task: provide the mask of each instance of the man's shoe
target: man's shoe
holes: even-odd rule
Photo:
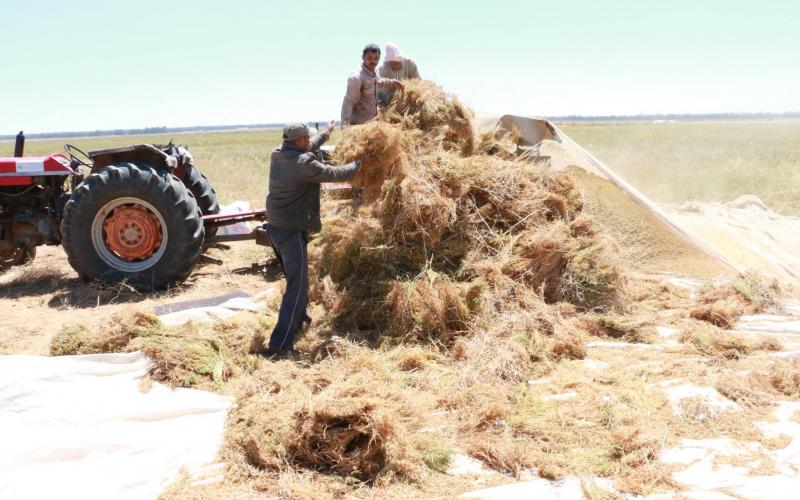
[[[258,351],[257,350],[257,354],[269,360],[279,360],[292,358],[294,351],[290,349],[288,350],[280,350],[274,349],[267,347],[268,348],[263,348]]]

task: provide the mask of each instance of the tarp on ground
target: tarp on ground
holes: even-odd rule
[[[192,389],[174,389],[155,383],[146,391],[140,387],[141,379],[147,374],[150,362],[142,353],[132,353],[53,357],[0,355],[0,498],[17,499],[139,499],[156,498],[163,489],[180,476],[180,471],[195,472],[214,462],[223,438],[225,420],[232,401],[216,394]]]

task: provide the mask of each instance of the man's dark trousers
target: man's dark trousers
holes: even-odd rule
[[[267,223],[267,232],[273,249],[283,269],[287,283],[286,289],[283,295],[277,322],[270,337],[269,345],[270,349],[277,351],[292,349],[296,333],[301,322],[305,317],[308,298],[308,268],[307,247],[308,239],[306,231],[280,228]]]

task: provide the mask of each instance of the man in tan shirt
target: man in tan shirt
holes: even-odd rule
[[[403,84],[399,80],[379,77],[376,72],[381,53],[380,48],[374,44],[369,44],[362,50],[362,63],[348,78],[346,94],[343,101],[341,115],[342,126],[365,123],[377,117],[378,95],[379,88],[403,88]]]

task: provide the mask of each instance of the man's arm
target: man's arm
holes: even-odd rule
[[[313,136],[310,140],[309,151],[314,152],[319,150],[324,143],[328,140],[330,135],[328,131],[323,131]]]
[[[320,183],[325,182],[334,182],[345,181],[351,178],[360,170],[361,162],[357,161],[341,166],[330,166],[318,161],[314,159],[312,155],[303,155],[298,163],[299,171],[304,180],[308,182]]]
[[[401,81],[395,79],[389,78],[376,78],[376,84],[380,87],[387,87],[402,88],[404,87]]]
[[[350,124],[354,107],[361,100],[361,81],[356,73],[348,78],[346,94],[343,101],[341,113],[341,120],[342,126]]]

